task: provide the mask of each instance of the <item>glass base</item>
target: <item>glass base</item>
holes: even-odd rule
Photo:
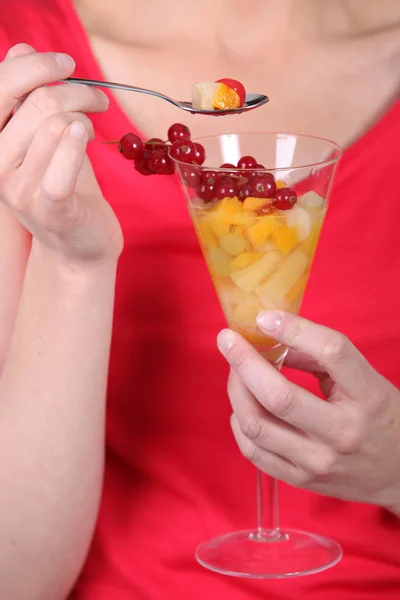
[[[314,534],[296,530],[265,531],[260,533],[253,530],[244,530],[227,534],[202,543],[198,547],[196,551],[196,559],[204,567],[218,573],[238,577],[264,579],[262,578],[286,578],[314,574],[325,570],[337,564],[342,557],[342,550],[339,544],[329,538]]]

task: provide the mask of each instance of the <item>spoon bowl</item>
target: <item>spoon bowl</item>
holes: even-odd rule
[[[214,116],[222,116],[247,112],[265,104],[270,100],[267,96],[260,94],[246,94],[246,98],[244,104],[240,108],[223,110],[201,110],[194,108],[191,102],[175,100],[161,93],[143,88],[112,82],[107,82],[99,80],[93,80],[71,77],[64,80],[65,82],[82,84],[91,86],[135,92],[154,96],[166,101],[180,109],[195,114]]]

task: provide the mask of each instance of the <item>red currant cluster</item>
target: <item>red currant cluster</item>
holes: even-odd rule
[[[288,187],[278,187],[273,174],[269,172],[251,156],[242,156],[236,165],[227,163],[215,170],[203,169],[198,168],[204,163],[206,156],[204,147],[200,144],[192,141],[189,128],[183,124],[175,123],[168,129],[168,140],[164,141],[158,137],[143,141],[137,134],[129,133],[123,136],[119,142],[119,150],[126,159],[134,161],[135,168],[141,175],[150,175],[154,174],[169,175],[175,172],[173,159],[185,164],[181,169],[181,176],[187,187],[194,189],[197,196],[205,203],[229,197],[237,197],[243,201],[248,197],[267,198],[265,213],[274,209],[281,210],[290,210],[297,201],[296,191]]]
[[[273,174],[266,171],[265,167],[257,162],[252,156],[244,156],[238,160],[237,166],[227,163],[223,164],[217,171],[203,170],[199,177],[196,188],[197,195],[207,204],[215,199],[222,199],[226,197],[237,197],[243,201],[248,197],[264,198],[269,200],[266,204],[266,209],[268,206],[280,210],[289,210],[297,201],[297,195],[293,189],[286,187],[277,188],[276,182]]]
[[[172,158],[193,165],[199,166],[203,164],[205,159],[205,151],[202,145],[191,141],[191,134],[188,127],[179,123],[175,123],[168,129],[168,140],[164,141],[159,138],[152,138],[146,141],[141,140],[139,136],[133,133],[129,133],[123,136],[119,142],[119,149],[124,158],[134,161],[135,168],[140,174],[145,175],[159,174],[160,175],[169,175],[174,173],[174,164]]]

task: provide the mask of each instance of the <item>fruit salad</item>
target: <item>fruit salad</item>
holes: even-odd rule
[[[194,109],[209,111],[216,110],[227,110],[240,108],[244,105],[246,97],[246,92],[244,86],[238,80],[226,79],[221,79],[216,82],[198,82],[193,85],[192,90],[192,103]]]
[[[226,163],[215,169],[205,167],[206,153],[202,145],[191,140],[190,130],[184,124],[176,123],[169,128],[166,141],[156,137],[145,141],[130,132],[119,141],[119,149],[124,157],[133,161],[136,170],[143,175],[172,175],[176,167],[188,193],[190,214],[218,296],[229,326],[240,333],[261,352],[268,352],[276,343],[261,333],[256,324],[257,313],[265,309],[280,309],[295,313],[299,310],[326,209],[325,200],[313,191],[301,192],[301,188],[293,189],[282,179],[277,178],[252,156],[242,156],[236,165]]]

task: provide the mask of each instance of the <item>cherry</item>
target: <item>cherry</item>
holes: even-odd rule
[[[141,174],[146,176],[148,175],[152,175],[153,173],[149,167],[149,166],[148,162],[150,157],[150,153],[146,151],[141,154],[141,155],[134,159],[134,165],[137,172]]]
[[[244,201],[247,197],[251,197],[255,195],[253,190],[252,183],[250,182],[246,182],[240,188],[238,196],[240,200]]]
[[[191,134],[189,129],[186,125],[179,123],[174,123],[168,130],[168,138],[172,145],[176,140],[191,140]]]
[[[143,152],[143,143],[139,136],[133,133],[127,133],[120,139],[119,144],[119,150],[123,157],[129,160],[135,159],[141,156]]]
[[[208,203],[212,201],[215,197],[215,186],[213,185],[209,185],[204,183],[200,183],[200,184],[196,189],[197,196],[205,202],[203,203]]]
[[[187,186],[191,188],[196,188],[200,185],[201,181],[201,177],[198,168],[189,166],[187,168],[183,168],[181,173],[182,175],[182,179]]]
[[[222,83],[226,85],[228,87],[232,89],[238,94],[240,101],[240,106],[243,106],[244,103],[246,98],[246,92],[244,86],[239,81],[232,79],[226,78],[225,78],[218,80],[217,83]]]
[[[237,166],[238,169],[242,170],[242,169],[246,170],[250,169],[254,169],[256,168],[258,163],[257,162],[255,158],[251,156],[243,156],[243,157],[239,159]],[[243,173],[244,176],[246,176],[246,173]]]
[[[178,140],[173,143],[170,149],[170,155],[173,159],[187,163],[193,163],[196,152],[195,144],[189,140],[183,139],[182,140]]]
[[[233,197],[238,196],[239,192],[239,187],[237,183],[234,179],[230,177],[226,177],[216,185],[215,194],[218,199],[222,199],[226,197]]]
[[[204,148],[201,144],[197,143],[194,143],[195,151],[195,155],[193,161],[194,163],[198,165],[202,165],[204,162],[206,157],[206,153]]]
[[[146,142],[144,146],[145,150],[149,150],[150,151],[158,149],[166,149],[167,147],[164,141],[159,138],[151,138]]]
[[[289,210],[296,204],[297,200],[297,195],[295,191],[291,188],[283,187],[276,190],[275,194],[275,198],[273,203],[274,207],[280,210]]]
[[[203,183],[207,185],[215,185],[217,181],[218,177],[218,173],[214,171],[210,170],[204,170],[201,174],[201,183]]]
[[[152,151],[148,160],[148,168],[155,174],[163,175],[164,174],[171,174],[173,171],[173,164],[168,154],[165,150],[161,149],[157,149]]]
[[[258,198],[273,198],[276,191],[276,185],[275,180],[272,174],[268,173],[267,174],[257,177],[251,180],[251,184],[253,191],[253,195]]]

